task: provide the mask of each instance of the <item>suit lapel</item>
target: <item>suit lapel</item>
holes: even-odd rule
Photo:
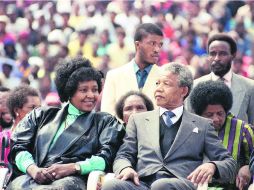
[[[159,137],[160,139],[160,134],[159,117],[160,119],[159,113],[159,109],[154,110],[156,111],[151,112],[151,114],[145,118],[146,125],[144,126],[148,126],[148,129],[146,130],[149,130],[147,134],[152,135],[148,138],[151,140],[151,143],[154,148],[153,148],[160,160],[163,160],[160,148],[160,144]]]
[[[148,90],[152,87],[150,86],[155,86],[155,83],[158,76],[159,71],[159,67],[157,65],[153,65],[150,72],[149,73],[143,88],[144,91]]]
[[[60,126],[60,122],[61,122],[63,117],[66,115],[68,106],[67,104],[65,107],[58,112],[53,120],[46,125],[42,127],[38,134],[37,143],[37,150],[38,164],[40,165],[47,154],[48,150],[53,139],[57,131]],[[41,151],[38,151],[39,150]]]
[[[234,103],[231,109],[231,111],[234,115],[238,115],[240,110],[241,104],[243,102],[245,91],[242,87],[241,85],[241,81],[239,79],[236,74],[233,73],[231,86],[232,96],[233,94],[233,99]],[[235,101],[236,100],[238,101]]]
[[[123,73],[120,73],[120,75],[124,76],[125,74],[125,77],[122,77],[125,82],[126,86],[123,88],[137,90],[137,91],[139,90],[137,81],[136,74],[134,70],[134,60],[133,60],[127,64],[125,69],[124,69]]]
[[[182,121],[180,125],[179,129],[177,133],[174,141],[171,147],[165,157],[166,158],[173,154],[187,139],[193,132],[193,129],[197,126],[193,125],[193,122],[195,122],[195,120],[193,120],[189,113],[188,113],[184,110],[182,118]]]
[[[156,88],[156,81],[159,75],[159,67],[157,65],[153,65],[153,66],[148,76],[144,86],[142,90],[142,92],[148,96],[152,101],[154,105],[155,108],[157,108],[156,102],[154,97],[154,93]]]

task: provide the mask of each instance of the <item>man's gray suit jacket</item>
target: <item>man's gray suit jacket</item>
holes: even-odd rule
[[[178,132],[172,145],[164,159],[161,153],[159,139],[159,108],[157,110],[135,114],[130,117],[126,130],[126,135],[124,138],[124,142],[120,148],[115,159],[113,169],[116,174],[119,174],[125,167],[132,167],[136,170],[140,177],[148,176],[155,173],[164,167],[165,168],[174,175],[179,178],[186,179],[186,177],[200,165],[203,163],[203,154],[206,154],[211,161],[216,164],[220,177],[224,182],[228,182],[235,178],[236,170],[236,163],[226,149],[222,145],[215,132],[213,127],[211,125],[210,120],[200,117],[184,110],[181,123]]]

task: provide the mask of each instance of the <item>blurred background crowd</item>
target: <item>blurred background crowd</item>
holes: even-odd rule
[[[55,87],[53,82],[54,76],[54,67],[64,59],[79,55],[90,59],[94,67],[100,70],[106,76],[107,71],[127,63],[134,57],[133,33],[138,24],[148,22],[156,23],[161,27],[165,35],[163,47],[160,57],[160,65],[173,61],[179,61],[190,66],[195,78],[211,72],[206,59],[206,42],[209,35],[218,32],[228,32],[236,39],[238,47],[238,53],[233,65],[234,72],[254,79],[254,50],[253,46],[254,32],[254,1],[228,1],[224,0],[212,1],[203,0],[199,1],[161,0],[118,0],[114,1],[74,0],[54,0],[50,1],[44,0],[20,0],[14,1],[0,0],[0,85],[13,89],[21,83],[26,83],[40,91],[43,101],[58,101]]]

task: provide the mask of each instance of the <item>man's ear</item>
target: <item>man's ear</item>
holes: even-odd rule
[[[135,45],[136,50],[139,46],[140,44],[140,41],[135,41],[134,43]]]
[[[186,97],[187,93],[188,95],[189,89],[189,88],[185,86],[186,87],[182,87],[182,96],[183,98]]]

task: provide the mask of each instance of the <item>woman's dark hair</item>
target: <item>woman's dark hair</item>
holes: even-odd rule
[[[143,100],[145,105],[147,109],[147,111],[150,111],[154,109],[154,107],[152,101],[144,94],[140,92],[136,91],[130,91],[124,95],[120,98],[116,104],[115,109],[118,119],[119,117],[122,121],[123,117],[123,109],[126,99],[130,96],[134,95],[139,96]]]
[[[11,91],[7,100],[7,105],[9,110],[11,114],[14,119],[16,118],[15,109],[16,108],[21,108],[26,104],[28,100],[27,97],[29,96],[33,96],[40,97],[38,91],[35,89],[27,85],[22,85],[15,88]]]
[[[69,101],[67,100],[74,94],[69,94],[66,92],[74,91],[75,93],[76,89],[76,88],[74,90],[67,89],[66,86],[66,85],[69,80],[73,80],[71,78],[72,73],[73,73],[81,68],[90,68],[92,67],[91,63],[88,59],[80,57],[76,57],[78,58],[68,59],[64,62],[57,65],[56,68],[56,74],[55,83],[61,102]],[[77,87],[78,84],[75,84],[75,88],[76,86]]]
[[[60,94],[58,90],[59,95],[60,98],[62,102],[64,101],[68,101],[75,93],[77,90],[78,86],[80,82],[89,81],[96,81],[98,86],[98,91],[101,92],[102,85],[101,82],[101,77],[100,73],[93,68],[91,67],[80,67],[70,74],[70,76],[68,76],[68,80],[66,82],[64,86],[64,89],[60,89],[63,94]],[[59,75],[57,78],[60,79]],[[58,74],[60,74],[59,71]],[[58,89],[58,87],[56,88]]]
[[[140,41],[149,34],[154,34],[159,36],[163,36],[163,33],[159,26],[155,24],[151,23],[142,23],[144,24],[140,24],[137,28],[134,35],[134,41]]]
[[[230,46],[230,50],[232,55],[234,55],[235,54],[237,50],[237,46],[236,42],[230,35],[223,33],[217,33],[219,34],[215,34],[209,37],[207,44],[207,50],[209,53],[209,48],[210,44],[214,41],[223,41],[229,44]]]
[[[224,109],[227,114],[230,109],[231,109],[233,101],[233,99],[231,91],[228,86],[223,83],[224,82],[214,81],[208,81],[200,83],[192,90],[192,91],[190,95],[190,100],[191,106],[194,111],[197,115],[202,115],[208,105],[221,105]]]

